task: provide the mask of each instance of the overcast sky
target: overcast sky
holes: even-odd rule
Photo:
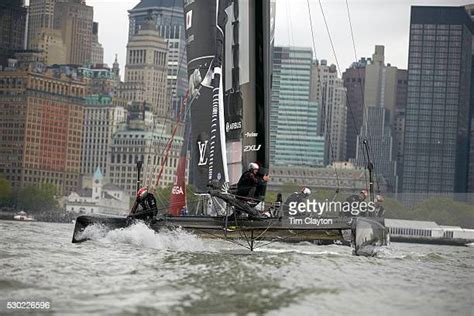
[[[385,45],[385,61],[404,70],[407,66],[408,50],[408,37],[410,13],[410,5],[417,5],[459,6],[469,4],[473,0],[348,0],[353,27],[356,47],[357,57],[371,57],[375,45]],[[111,66],[116,52],[123,73],[125,61],[128,32],[128,10],[138,4],[140,0],[87,0],[86,3],[94,7],[94,20],[99,23],[99,40],[104,48],[104,62]],[[276,45],[312,47],[312,41],[307,0],[277,0],[276,17]],[[345,0],[321,0],[335,48],[337,58],[343,71],[355,60],[350,31]],[[316,55],[317,59],[326,59],[330,63],[335,63],[335,59],[324,24],[318,0],[309,0],[315,37]]]

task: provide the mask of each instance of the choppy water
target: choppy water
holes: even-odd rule
[[[0,221],[0,300],[4,306],[7,300],[50,300],[52,307],[51,312],[58,314],[122,314],[160,315],[202,314],[257,315],[381,315],[473,315],[474,269],[474,247],[431,246],[407,244],[393,244],[373,258],[351,256],[351,248],[342,246],[316,246],[308,244],[272,244],[252,253],[224,241],[203,240],[186,232],[155,233],[144,225],[138,225],[119,231],[106,232],[98,229],[88,232],[94,240],[79,244],[71,244],[73,224],[32,223]],[[0,315],[8,311],[0,306]]]

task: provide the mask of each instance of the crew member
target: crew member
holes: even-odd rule
[[[357,195],[353,195],[349,196],[346,200],[346,202],[350,203],[351,212],[352,214],[352,210],[358,210],[361,202],[365,201],[368,195],[368,191],[364,189],[360,191],[361,192]],[[361,212],[362,217],[363,216],[367,216],[366,215],[365,211],[364,213]]]
[[[157,208],[156,200],[153,194],[149,191],[147,187],[143,187],[137,191],[136,198],[135,202],[131,210],[129,215],[131,215],[136,214],[139,207],[140,206],[142,207],[141,208],[140,212],[152,210],[156,210]]]
[[[347,198],[346,201],[350,203],[354,202],[358,202],[359,203],[365,201],[366,197],[367,199],[368,194],[367,190],[364,189],[363,191],[362,189],[358,195],[352,195]]]
[[[292,193],[286,200],[284,203],[284,211],[289,212],[290,203],[295,202],[296,202],[295,205],[297,205],[305,200],[310,196],[311,192],[311,190],[307,187],[302,187],[300,191]]]
[[[248,170],[243,173],[238,182],[237,187],[237,196],[242,197],[246,197],[250,199],[257,199],[262,193],[266,182],[268,182],[269,177],[266,175],[259,174],[259,165],[253,162],[248,165]]]
[[[381,195],[376,195],[375,200],[375,209],[374,213],[375,217],[383,217],[385,212],[384,208],[382,204],[384,200],[384,197]]]
[[[299,192],[295,192],[290,195],[285,202],[285,204],[289,204],[289,202],[295,202],[299,203],[308,198],[311,193],[311,190],[307,187],[302,187],[300,191]]]

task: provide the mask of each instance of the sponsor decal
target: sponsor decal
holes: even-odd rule
[[[242,122],[240,121],[236,122],[231,122],[233,123],[226,122],[226,127],[225,125],[226,132],[232,131],[234,130],[241,129],[242,127]]]
[[[258,136],[258,133],[256,132],[246,132],[244,135],[244,136],[249,138],[253,138]]]
[[[257,145],[245,145],[244,148],[244,152],[252,152],[259,151],[261,147],[261,144]]]
[[[182,187],[180,186],[173,186],[172,190],[172,194],[176,195],[180,195],[184,194],[184,191]]]
[[[204,143],[200,141],[198,141],[199,157],[199,159],[198,166],[202,166],[207,164],[208,160],[206,156],[206,149],[208,142],[208,140],[207,139]]]
[[[186,30],[187,30],[192,27],[192,10],[191,10],[186,13]]]

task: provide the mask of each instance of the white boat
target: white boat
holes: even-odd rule
[[[13,219],[15,220],[22,221],[34,221],[34,218],[30,216],[25,212],[24,211],[20,211],[20,212],[15,215],[14,215]]]

